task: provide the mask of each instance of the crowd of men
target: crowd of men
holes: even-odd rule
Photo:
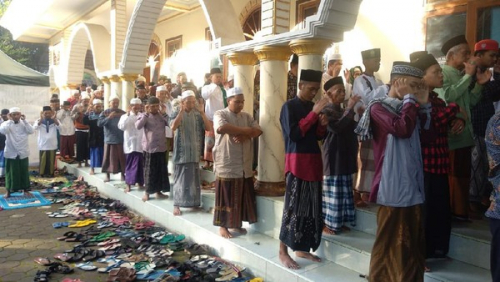
[[[369,281],[423,281],[427,258],[445,258],[448,253],[452,218],[466,222],[480,217],[480,209],[491,195],[491,204],[486,214],[490,221],[493,236],[491,260],[491,270],[495,281],[500,281],[500,209],[496,204],[500,199],[500,131],[500,114],[495,114],[495,102],[500,100],[500,64],[497,59],[499,49],[498,42],[488,39],[476,43],[472,52],[464,35],[447,40],[441,48],[446,62],[441,66],[434,56],[424,51],[412,53],[409,61],[394,61],[389,83],[385,84],[374,76],[380,67],[381,49],[372,49],[361,52],[364,70],[358,66],[341,73],[343,64],[340,54],[329,55],[326,72],[303,69],[298,75],[298,56],[292,56],[288,76],[287,99],[281,110],[280,119],[285,146],[286,191],[280,235],[279,259],[287,267],[296,269],[300,267],[288,252],[289,247],[299,257],[321,262],[321,258],[311,253],[319,247],[323,235],[335,235],[349,230],[356,222],[355,206],[366,206],[369,200],[380,205],[377,217],[378,229],[371,257]],[[172,149],[174,215],[182,215],[181,208],[199,208],[201,190],[200,169],[213,169],[215,176],[215,206],[213,224],[220,227],[220,236],[231,238],[234,232],[246,234],[241,222],[257,223],[256,202],[254,191],[254,141],[262,132],[253,114],[241,111],[245,102],[243,90],[228,83],[224,88],[221,69],[215,68],[207,74],[205,86],[198,89],[180,72],[175,86],[164,76],[160,76],[158,84],[147,86],[140,82],[136,86],[136,94],[126,112],[120,109],[120,97],[110,96],[107,110],[103,106],[103,89],[80,88],[61,107],[58,95],[51,97],[50,106],[43,106],[39,119],[29,124],[19,107],[2,110],[0,129],[0,173],[5,173],[7,197],[18,191],[29,192],[28,155],[27,135],[37,132],[41,176],[54,177],[57,149],[63,161],[89,166],[93,175],[100,166],[107,182],[112,174],[120,173],[128,193],[135,186],[144,191],[143,201],[148,201],[153,193],[156,198],[165,198],[170,189],[168,166],[169,153]],[[325,94],[316,101],[319,92]],[[206,163],[200,168],[200,159]]]

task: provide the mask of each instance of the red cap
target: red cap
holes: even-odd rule
[[[481,51],[485,50],[487,51],[491,50],[496,51],[499,49],[499,44],[497,41],[490,39],[486,39],[480,41],[475,44],[474,51]]]

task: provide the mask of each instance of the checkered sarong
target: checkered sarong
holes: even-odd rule
[[[331,230],[338,232],[345,223],[350,223],[351,226],[355,226],[356,217],[353,199],[352,182],[352,175],[344,175],[324,176],[323,183],[323,218],[326,226]]]

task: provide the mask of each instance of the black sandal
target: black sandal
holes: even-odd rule
[[[51,273],[51,271],[37,271],[36,275],[34,279],[34,282],[47,282],[49,281],[49,277]]]

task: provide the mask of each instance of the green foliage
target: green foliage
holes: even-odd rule
[[[1,50],[13,59],[26,66],[41,72],[46,73],[48,70],[48,45],[35,43],[22,42],[13,40],[10,31],[0,26],[0,50]],[[0,0],[0,18],[4,14],[12,0]]]

